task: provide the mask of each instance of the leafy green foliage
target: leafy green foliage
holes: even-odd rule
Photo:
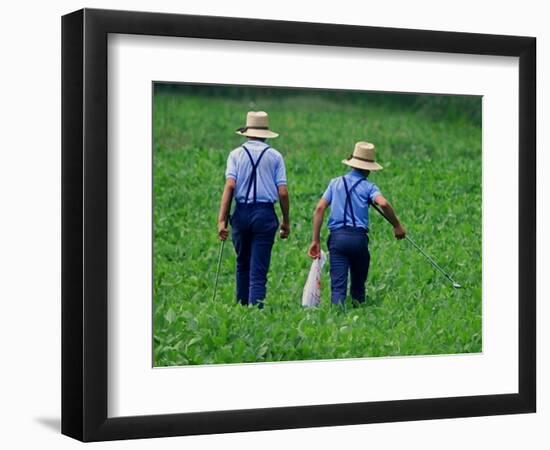
[[[318,91],[286,91],[284,96],[248,88],[239,95],[210,94],[198,87],[193,90],[156,90],[154,102],[154,366],[461,353],[481,352],[481,129],[476,115],[481,109],[481,99],[421,96],[402,104],[395,94],[375,98],[364,93],[341,97]],[[226,242],[216,301],[211,300],[220,244],[216,235],[216,223],[227,154],[243,141],[234,132],[250,109],[269,111],[272,128],[282,135],[270,143],[285,156],[291,197],[292,234],[287,241],[277,240],[273,251],[265,310],[236,306],[234,295],[235,255],[230,241]],[[324,273],[321,307],[304,310],[300,305],[302,291],[311,262],[306,253],[311,237],[311,217],[315,205],[330,179],[346,172],[340,161],[351,153],[355,141],[363,139],[375,142],[383,171],[370,176],[390,201],[412,237],[464,286],[456,291],[407,241],[396,241],[388,224],[372,210],[370,240],[371,261],[365,306],[340,308],[331,306],[329,272]],[[453,114],[427,113],[426,108],[431,105],[444,112],[446,99]]]

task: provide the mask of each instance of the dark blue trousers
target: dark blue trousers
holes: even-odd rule
[[[262,307],[266,294],[267,275],[270,263],[272,249],[279,222],[272,203],[254,203],[244,204],[239,202],[231,219],[233,244],[237,255],[236,282],[236,289],[237,301],[244,305],[258,305]]]
[[[367,279],[370,262],[370,254],[368,248],[368,238],[367,231],[363,228],[346,227],[331,231],[328,240],[331,284],[331,299],[333,304],[344,303],[347,294],[348,272],[351,276],[350,290],[351,298],[356,301],[363,303],[365,300],[365,284]]]

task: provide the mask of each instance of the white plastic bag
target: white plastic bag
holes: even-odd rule
[[[314,307],[320,305],[321,287],[321,279],[322,269],[326,261],[326,253],[321,250],[321,256],[313,261],[304,287],[302,299],[302,306],[307,307]]]

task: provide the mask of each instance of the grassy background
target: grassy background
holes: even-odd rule
[[[315,91],[156,85],[154,100],[154,360],[155,366],[456,353],[481,352],[481,98],[472,97],[428,96]],[[216,222],[228,152],[244,141],[233,131],[244,123],[247,110],[268,110],[271,127],[281,135],[269,143],[285,156],[291,201],[292,234],[287,241],[277,239],[273,251],[265,310],[235,306],[235,255],[230,241],[226,244],[216,302],[211,300],[220,243],[216,235]],[[314,207],[331,178],[344,174],[347,168],[339,162],[351,153],[355,141],[367,139],[377,144],[377,158],[386,169],[370,176],[390,201],[412,237],[463,285],[463,290],[454,290],[407,241],[395,241],[391,228],[372,210],[370,214],[370,241],[371,261],[365,306],[340,311],[330,307],[328,268],[325,268],[321,308],[304,310],[300,305],[302,291],[311,262],[306,253],[311,237],[311,218]],[[322,248],[326,250],[327,226],[322,231]]]

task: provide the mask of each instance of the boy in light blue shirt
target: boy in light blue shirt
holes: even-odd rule
[[[370,254],[368,248],[368,230],[369,226],[368,211],[369,205],[374,203],[380,206],[394,227],[394,234],[397,239],[403,239],[407,233],[396,216],[391,206],[382,195],[378,187],[367,179],[371,171],[381,170],[382,166],[375,162],[375,146],[367,142],[358,142],[352,155],[342,162],[352,168],[346,175],[333,179],[318,203],[313,218],[313,238],[308,253],[311,258],[320,257],[320,230],[323,222],[325,209],[330,206],[331,210],[328,222],[330,234],[328,239],[331,285],[331,300],[333,304],[343,304],[347,295],[348,272],[351,276],[350,291],[352,300],[362,303],[365,301],[365,288],[370,262]]]
[[[236,274],[236,291],[237,301],[243,305],[257,305],[261,308],[266,295],[267,274],[269,269],[272,248],[276,232],[279,227],[279,221],[273,205],[279,200],[283,219],[280,228],[280,237],[285,240],[290,233],[289,198],[284,160],[281,154],[265,142],[267,138],[274,138],[279,135],[269,129],[267,112],[248,112],[247,117],[247,126],[237,130],[237,134],[247,136],[249,140],[231,152],[227,161],[226,182],[222,197],[218,219],[218,235],[221,240],[226,240],[228,236],[227,221],[233,196],[236,204],[235,210],[230,220],[232,227],[232,240],[237,255]]]
[[[234,194],[235,199],[237,203],[250,203],[254,202],[254,193],[256,203],[268,203],[275,204],[279,199],[279,187],[287,185],[286,172],[284,160],[281,154],[263,140],[259,139],[250,139],[242,145],[230,152],[225,173],[226,179],[243,180],[242,182],[236,183]],[[253,170],[252,161],[257,163],[261,155],[260,163],[257,164],[256,175],[251,188],[249,189],[249,183],[243,182],[248,179]],[[270,150],[262,154],[264,149]]]

